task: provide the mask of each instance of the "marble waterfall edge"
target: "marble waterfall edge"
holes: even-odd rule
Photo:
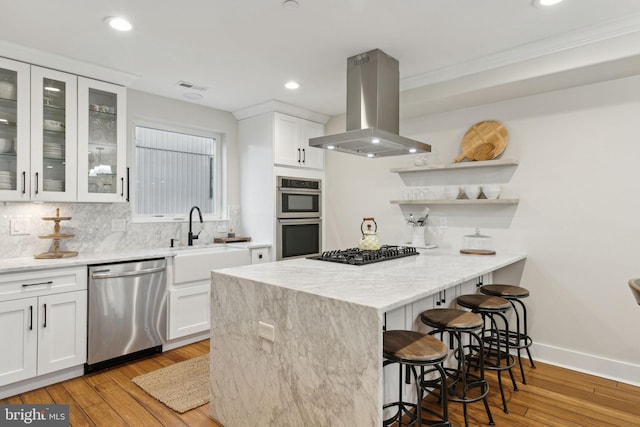
[[[212,277],[211,336],[211,414],[214,419],[228,427],[272,425],[283,427],[298,427],[302,425],[327,426],[364,426],[381,425],[379,415],[382,400],[380,355],[382,348],[380,329],[382,321],[377,310],[360,305],[227,275],[213,271]],[[274,343],[258,336],[258,320],[276,327]]]

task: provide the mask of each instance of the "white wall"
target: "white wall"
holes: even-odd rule
[[[638,194],[640,147],[640,76],[623,79],[402,121],[400,134],[432,144],[443,160],[450,161],[459,153],[462,136],[473,123],[489,119],[501,121],[509,130],[509,144],[502,158],[517,159],[519,163],[504,192],[521,200],[517,207],[439,207],[432,210],[432,222],[439,223],[439,217],[446,216],[449,224],[441,243],[442,249],[458,251],[463,235],[471,233],[476,225],[492,237],[497,250],[527,251],[528,256],[521,283],[531,291],[531,297],[526,300],[530,313],[531,334],[535,341],[534,358],[640,385],[640,342],[633,331],[640,318],[640,308],[633,300],[627,285],[628,278],[640,276],[640,222],[637,214],[640,204]],[[404,230],[403,218],[408,213],[388,200],[398,199],[405,185],[399,175],[388,172],[391,167],[409,166],[410,156],[370,160],[331,151],[327,158],[327,248],[353,247],[360,237],[359,224],[364,216],[373,216],[377,219],[382,242],[397,242]],[[328,134],[344,129],[342,116],[327,124]]]
[[[48,250],[50,241],[37,238],[38,234],[51,234],[51,222],[42,221],[41,216],[53,216],[56,208],[60,208],[62,216],[71,216],[72,220],[61,223],[64,232],[75,234],[74,238],[63,241],[64,250],[75,250],[84,253],[115,251],[125,249],[168,247],[171,238],[179,238],[182,244],[186,244],[188,225],[185,221],[165,223],[135,223],[131,221],[132,206],[128,203],[101,204],[95,203],[18,203],[0,202],[0,238],[6,243],[0,246],[0,258],[31,256]],[[128,164],[131,168],[131,177],[135,177],[133,152],[134,138],[133,126],[135,120],[140,119],[164,122],[188,128],[203,129],[220,133],[224,142],[226,162],[226,192],[230,206],[239,206],[239,152],[237,142],[237,122],[231,113],[137,91],[127,90],[128,139]],[[27,230],[30,235],[10,236],[10,219],[23,218],[28,221]],[[213,237],[226,234],[217,232],[216,225],[221,222],[206,222],[198,242],[211,242]],[[111,219],[123,219],[127,221],[127,232],[111,232]],[[135,191],[135,185],[131,182],[130,190]],[[221,223],[227,226],[227,220]],[[201,229],[196,225],[195,230]]]

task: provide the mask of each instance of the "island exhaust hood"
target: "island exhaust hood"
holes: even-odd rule
[[[319,137],[309,139],[309,146],[349,153],[369,157],[383,157],[428,152],[432,151],[430,145],[404,137],[399,135],[399,66],[398,61],[380,50],[376,49],[371,51],[350,57],[347,61],[347,91],[346,124],[347,131],[343,133]]]

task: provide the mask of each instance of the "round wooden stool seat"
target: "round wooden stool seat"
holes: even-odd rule
[[[447,378],[447,390],[449,401],[462,403],[465,426],[468,426],[467,405],[482,400],[488,417],[489,425],[494,425],[493,418],[488,404],[487,397],[489,390],[489,383],[485,380],[483,343],[480,333],[484,326],[484,320],[481,315],[460,309],[440,308],[425,310],[420,315],[421,322],[434,329],[429,334],[441,334],[441,340],[444,333],[449,334],[450,345],[454,352],[453,358],[455,362],[444,368]],[[472,370],[467,365],[471,362],[476,369]]]
[[[405,363],[416,363],[435,364],[445,359],[447,355],[448,350],[445,344],[439,340],[431,336],[416,331],[400,330],[393,330],[383,332],[383,349],[384,357],[388,359],[395,360]]]
[[[482,294],[494,296],[502,297],[506,299],[513,298],[525,298],[529,296],[529,292],[526,288],[514,285],[498,284],[492,284],[480,287],[480,291]]]
[[[480,329],[484,323],[481,317],[474,313],[463,310],[455,309],[445,309],[433,309],[424,311],[421,315],[421,321],[427,325],[439,329],[453,329],[463,331]]]
[[[470,294],[459,296],[456,300],[458,305],[473,310],[477,310],[489,312],[502,312],[511,309],[511,304],[504,298],[495,296],[480,294]]]
[[[532,339],[528,333],[527,309],[522,299],[529,296],[529,290],[521,286],[504,284],[490,284],[479,287],[482,294],[501,297],[507,299],[512,305],[515,315],[515,330],[512,329],[509,333],[509,337],[512,349],[517,349],[519,366],[521,372],[522,382],[526,385],[526,381],[521,354],[521,350],[525,349],[529,359],[531,368],[536,368],[529,348],[532,344]]]

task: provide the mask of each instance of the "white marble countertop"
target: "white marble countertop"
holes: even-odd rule
[[[527,254],[500,253],[490,256],[466,255],[455,253],[423,251],[424,254],[360,266],[305,259],[297,259],[216,270],[216,274],[223,274],[348,302],[374,308],[381,312],[386,312],[411,302],[525,259]]]
[[[272,245],[268,244],[255,243],[243,245],[218,244],[210,243],[188,247],[139,249],[130,249],[118,252],[108,253],[89,253],[85,254],[81,253],[75,257],[52,259],[37,259],[30,257],[9,258],[0,260],[0,274],[38,270],[43,269],[60,268],[118,262],[167,257],[173,257],[180,253],[185,253],[188,251],[207,250],[211,248],[224,248],[224,250],[241,250],[268,247]]]

